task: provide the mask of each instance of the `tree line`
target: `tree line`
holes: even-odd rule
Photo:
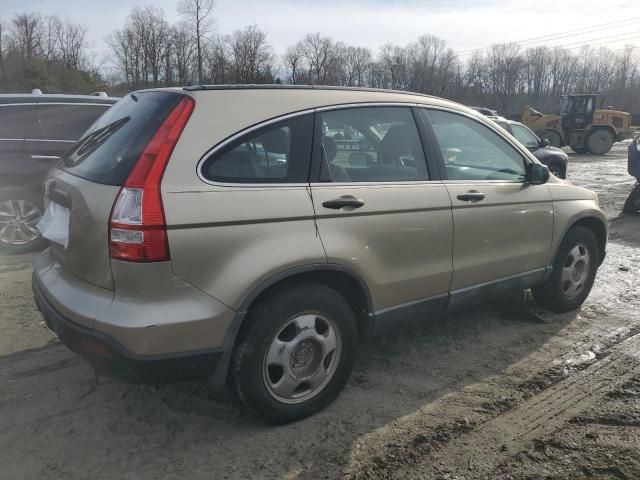
[[[95,64],[89,52],[86,37],[87,27],[56,16],[46,16],[33,12],[16,14],[8,23],[0,19],[0,92],[25,91],[35,88],[55,92],[87,91],[103,85],[100,73],[100,66]]]
[[[472,105],[480,105],[497,109],[504,114],[520,113],[527,104],[543,111],[557,111],[561,93],[600,93],[604,106],[612,106],[632,112],[640,112],[640,49],[631,46],[615,50],[605,47],[584,46],[578,49],[542,46],[523,48],[516,43],[499,44],[465,55],[458,54],[440,38],[427,34],[406,45],[386,43],[378,51],[337,41],[318,32],[308,34],[278,55],[269,43],[266,32],[253,25],[225,34],[214,31],[214,0],[182,0],[177,7],[181,20],[171,25],[161,9],[151,6],[134,8],[121,28],[115,30],[107,39],[109,60],[116,67],[105,80],[103,70],[90,63],[85,36],[87,28],[55,17],[44,17],[34,13],[17,14],[9,23],[0,22],[0,90],[42,87],[49,91],[47,80],[59,75],[67,80],[58,82],[58,88],[67,91],[94,89],[107,82],[111,91],[118,94],[141,88],[199,83],[226,84],[270,83],[336,85],[397,89],[441,96]],[[69,82],[68,78],[81,78],[85,83]]]

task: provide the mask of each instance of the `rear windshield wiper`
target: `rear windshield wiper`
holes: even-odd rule
[[[81,162],[80,157],[84,157],[83,159],[98,148],[100,146],[105,143],[105,141],[130,120],[130,117],[124,117],[104,127],[94,131],[79,141],[65,156],[63,160],[66,166],[72,166]],[[75,159],[71,160],[72,155],[76,157]]]

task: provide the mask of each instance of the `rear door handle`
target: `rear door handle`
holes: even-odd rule
[[[33,159],[40,160],[58,160],[62,157],[58,156],[52,155],[31,155],[32,160]]]
[[[323,207],[333,209],[340,209],[344,207],[359,208],[364,205],[364,201],[353,196],[349,195],[345,195],[340,197],[336,199],[330,200],[323,202]]]
[[[464,194],[459,195],[456,197],[460,200],[474,203],[482,200],[486,197],[484,193],[473,190],[472,190]]]

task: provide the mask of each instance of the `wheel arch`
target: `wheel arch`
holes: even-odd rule
[[[609,124],[595,125],[592,124],[590,128],[589,129],[589,134],[596,131],[603,130],[607,131],[612,134],[613,138],[613,140],[615,143],[617,136],[616,128]]]
[[[608,231],[607,228],[606,221],[598,216],[591,213],[586,213],[582,214],[579,214],[571,219],[555,247],[553,258],[554,260],[561,243],[569,231],[576,226],[582,226],[587,228],[593,232],[598,244],[599,254],[599,264],[603,263],[605,256]]]
[[[247,315],[253,306],[273,290],[304,281],[315,281],[335,290],[342,295],[351,307],[357,320],[358,332],[361,338],[367,336],[372,330],[374,322],[373,304],[370,292],[363,278],[351,268],[337,264],[313,264],[293,268],[273,275],[259,283],[244,300],[228,328],[223,344],[224,353],[213,375],[209,380],[211,387],[218,391],[223,390],[227,384],[232,352],[239,342],[243,334],[250,326],[247,321]]]

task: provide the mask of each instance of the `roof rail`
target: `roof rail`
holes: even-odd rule
[[[280,84],[233,84],[213,85],[207,84],[203,85],[196,84],[192,85],[183,86],[183,90],[188,91],[219,90],[238,90],[249,89],[258,90],[262,89],[269,90],[285,90],[289,89],[302,90],[329,90],[352,91],[358,91],[384,93],[390,93],[410,95],[415,95],[433,98],[435,96],[426,94],[400,90],[385,89],[364,87],[331,86],[323,85],[302,85]]]

